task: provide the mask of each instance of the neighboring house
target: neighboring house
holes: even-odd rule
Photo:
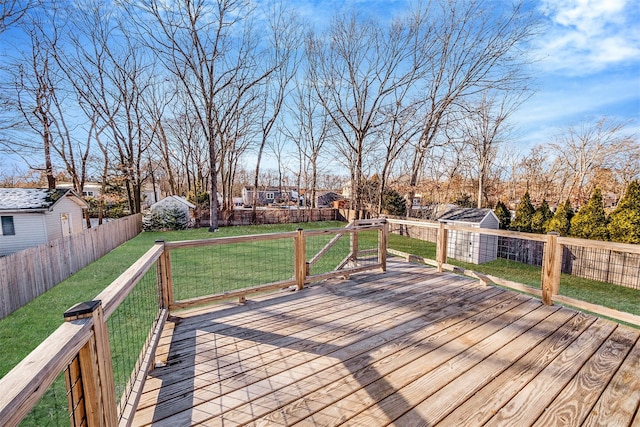
[[[462,261],[479,264],[491,261],[497,259],[497,250],[498,240],[497,236],[493,236],[454,230],[450,230],[448,234],[448,240],[447,251],[448,257],[454,258]],[[495,229],[499,229],[499,221],[492,209],[465,208],[455,207],[450,209],[438,218],[438,221],[449,224],[476,228]]]
[[[84,223],[83,216],[83,210],[88,208],[87,204],[77,193],[69,189],[58,189],[0,188],[0,218],[2,234],[0,236],[0,255],[5,255],[55,240],[74,233],[82,232]]]
[[[169,209],[177,208],[184,211],[188,216],[190,220],[194,219],[194,209],[197,207],[184,198],[184,197],[173,195],[165,198],[151,205],[150,209],[157,212]]]
[[[333,206],[333,202],[343,199],[343,195],[331,191],[323,192],[317,195],[316,196],[316,207],[328,207]]]
[[[101,193],[102,186],[100,183],[92,182],[86,182],[83,189],[82,194],[83,197],[99,197]],[[69,182],[62,182],[55,185],[58,189],[62,189],[73,190],[73,183]]]
[[[283,203],[296,202],[298,199],[298,194],[295,187],[282,187],[282,189],[278,187],[267,187],[258,190],[257,203],[258,206],[270,205],[276,203]],[[244,206],[251,206],[253,202],[253,196],[254,192],[253,187],[245,186],[242,190],[242,198]]]

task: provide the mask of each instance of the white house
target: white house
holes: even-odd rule
[[[24,188],[0,188],[0,219],[1,225],[0,246],[0,255],[5,255],[83,231],[83,210],[88,208],[87,203],[77,194],[73,191],[68,189],[57,189],[53,190]]]
[[[497,250],[498,240],[497,236],[453,230],[449,230],[448,236],[447,253],[449,257],[470,263],[479,264],[491,261],[497,259]],[[495,229],[499,229],[499,221],[494,212],[490,209],[466,208],[454,208],[449,210],[438,218],[438,221],[450,224],[476,228]]]

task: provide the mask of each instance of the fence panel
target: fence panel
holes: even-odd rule
[[[118,246],[139,234],[141,230],[141,216],[137,214],[116,220],[88,230],[59,239],[0,258],[0,320],[92,262],[96,260]]]

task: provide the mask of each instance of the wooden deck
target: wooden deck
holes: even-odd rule
[[[535,298],[485,285],[475,280],[408,263],[390,263],[386,273],[363,274],[310,287],[298,292],[286,292],[255,298],[244,305],[228,304],[188,312],[169,318],[156,357],[167,365],[154,369],[147,379],[133,425],[182,426],[198,424],[216,426],[253,425],[260,426],[299,425],[303,426],[348,425],[372,427],[376,426],[489,425],[521,426],[579,425],[640,426],[640,331],[557,306],[545,306]]]

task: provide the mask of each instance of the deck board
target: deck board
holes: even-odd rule
[[[185,311],[168,319],[156,356],[159,366],[147,378],[133,425],[173,426],[178,425],[302,425],[410,426],[423,425],[581,425],[631,425],[637,421],[640,396],[640,331],[557,306],[547,307],[535,298],[487,285],[468,278],[409,263],[390,262],[386,273],[355,274],[348,280],[333,280],[298,291],[259,296],[242,305],[228,303]]]

